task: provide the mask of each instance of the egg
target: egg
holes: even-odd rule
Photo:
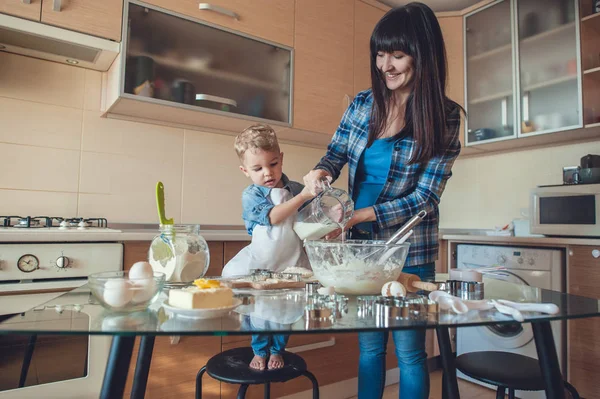
[[[133,298],[132,298],[134,302],[139,303],[145,302],[151,299],[154,295],[156,291],[156,282],[151,277],[150,279],[140,280],[136,280],[132,287],[133,293]]]
[[[129,271],[128,276],[129,274],[129,279],[133,280],[138,279],[151,279],[154,275],[152,267],[148,262],[141,261],[133,264]]]
[[[391,281],[385,283],[382,288],[381,294],[384,296],[405,296],[407,291],[406,290],[406,289],[400,282],[396,281]]]
[[[112,279],[105,282],[104,287],[103,297],[105,302],[109,305],[113,307],[118,308],[125,306],[128,302],[132,300],[134,292],[130,289],[131,287],[131,283],[124,279]]]

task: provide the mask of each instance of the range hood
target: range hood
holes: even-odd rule
[[[81,67],[101,71],[107,71],[120,51],[120,44],[104,39],[44,24],[6,15],[0,13],[0,51],[4,51]]]

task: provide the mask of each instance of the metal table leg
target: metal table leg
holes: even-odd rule
[[[131,395],[131,399],[143,399],[145,396],[146,387],[150,368],[155,338],[154,336],[143,335],[140,340],[140,344],[134,376]]]
[[[124,390],[136,336],[127,336],[115,335],[112,340],[109,356],[107,363],[101,391],[100,395],[100,399],[117,399],[123,397]]]
[[[26,381],[29,369],[36,343],[37,339],[37,335],[33,335],[29,337],[29,341],[25,350],[23,362],[20,375],[19,384],[19,389],[25,386]]]
[[[563,377],[561,373],[550,322],[549,321],[531,322],[533,331],[541,372],[544,379],[546,396],[549,399],[564,399],[564,386]]]
[[[455,357],[452,351],[450,339],[449,328],[447,327],[436,327],[436,331],[442,364],[443,370],[443,374],[442,397],[450,399],[460,399],[456,374]]]

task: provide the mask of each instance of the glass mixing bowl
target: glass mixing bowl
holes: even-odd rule
[[[400,275],[407,257],[410,243],[394,244],[385,245],[385,241],[373,240],[347,240],[343,242],[339,241],[316,240],[312,241],[305,241],[304,245],[316,279],[325,286],[334,286],[337,293],[355,295],[379,295],[384,284],[389,281],[396,281]]]

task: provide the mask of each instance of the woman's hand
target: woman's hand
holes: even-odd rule
[[[323,190],[321,181],[326,178],[330,183],[332,180],[332,178],[327,171],[320,169],[312,170],[303,178],[305,187],[315,196]]]
[[[376,216],[373,207],[368,207],[361,209],[355,211],[353,217],[349,220],[345,226],[345,234],[355,225],[360,223],[372,221],[376,221]],[[329,240],[337,238],[341,233],[341,229],[336,229],[330,233],[325,236],[325,239]]]

